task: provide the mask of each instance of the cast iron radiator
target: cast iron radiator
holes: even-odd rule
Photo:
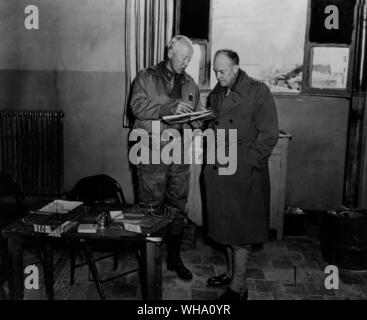
[[[0,145],[1,161],[0,171],[10,173],[13,177],[20,185],[24,194],[28,196],[49,197],[54,197],[63,193],[63,121],[64,113],[61,111],[38,111],[0,110]]]

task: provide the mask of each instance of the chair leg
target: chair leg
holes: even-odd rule
[[[75,275],[76,257],[76,253],[74,248],[72,248],[70,252],[70,285],[74,285],[75,281]]]
[[[85,242],[82,242],[82,250],[84,254],[94,281],[101,299],[104,300],[106,299],[99,275],[93,256],[91,251],[88,246]]]
[[[116,271],[118,268],[118,261],[119,257],[117,252],[115,252],[113,258],[114,258],[113,265],[113,271]]]
[[[139,265],[142,264],[143,260],[142,262],[143,258],[143,255],[140,248],[137,248],[135,251],[136,258]]]
[[[37,258],[44,267],[45,260],[44,262],[44,259],[43,254],[41,249],[37,244],[35,249]]]
[[[6,300],[8,299],[7,295],[5,291],[1,286],[0,289],[0,300]]]

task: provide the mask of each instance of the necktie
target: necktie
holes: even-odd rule
[[[175,74],[174,77],[174,82],[173,87],[171,91],[171,96],[172,98],[181,99],[182,97],[182,90],[181,75],[179,74]]]

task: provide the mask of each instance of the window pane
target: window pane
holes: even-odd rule
[[[240,65],[250,76],[266,82],[273,92],[299,92],[302,80],[302,70],[307,12],[307,0],[213,0],[212,51],[212,55],[219,49],[228,48],[237,51],[240,57]],[[211,87],[216,84],[215,73],[211,73]]]
[[[312,49],[312,62],[311,66],[312,70],[311,81],[311,87],[315,88],[334,89],[345,89],[347,86],[348,66],[349,60],[349,48],[323,47],[316,47]]]
[[[200,84],[200,73],[201,63],[202,51],[204,48],[199,45],[194,43],[194,53],[191,61],[186,70],[187,73],[194,79],[197,84]]]

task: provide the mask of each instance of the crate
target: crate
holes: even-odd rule
[[[195,223],[191,220],[187,218],[186,226],[185,227],[183,236],[182,240],[181,249],[182,251],[187,250],[191,250],[196,249],[196,240],[197,236],[196,233],[197,227]]]

